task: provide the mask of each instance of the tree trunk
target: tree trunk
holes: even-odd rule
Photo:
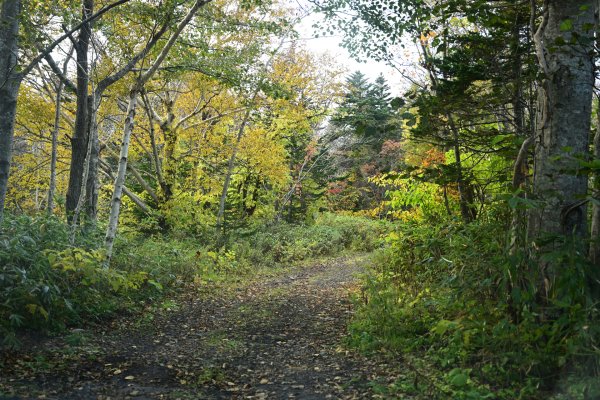
[[[592,263],[597,266],[600,266],[600,172],[595,172],[593,178],[592,195],[594,200],[592,207],[591,236],[591,240],[589,252],[589,258]],[[599,99],[596,112],[597,125],[593,143],[594,148],[593,155],[595,160],[600,160],[600,101]]]
[[[96,90],[90,103],[89,112],[89,131],[88,135],[90,142],[90,150],[88,164],[88,174],[86,183],[84,212],[87,220],[93,225],[97,222],[97,208],[99,181],[98,174],[100,150],[98,131],[97,115],[101,100],[102,93]]]
[[[219,202],[219,207],[217,215],[216,224],[217,231],[221,232],[225,230],[224,221],[224,216],[226,203],[227,193],[230,185],[231,179],[235,165],[235,162],[239,143],[239,139],[238,139],[228,162],[228,166],[222,191]]]
[[[58,147],[58,136],[60,128],[60,123],[62,99],[62,91],[64,86],[63,82],[59,80],[57,86],[55,106],[55,116],[52,134],[50,176],[47,205],[47,210],[48,214],[52,214],[54,209],[54,200],[56,188],[56,170]]]
[[[162,167],[159,155],[158,147],[156,141],[156,136],[154,126],[154,119],[152,115],[152,107],[148,98],[145,92],[143,92],[142,97],[147,118],[148,119],[149,133],[152,151],[153,164],[158,182],[160,187],[163,188],[165,184],[162,173]]]
[[[133,203],[137,205],[142,211],[146,213],[150,213],[150,207],[140,198],[134,193],[125,186],[123,186],[123,193],[131,199]],[[109,165],[105,163],[99,158],[99,165],[102,166],[102,171],[107,177],[113,181],[116,180]]]
[[[164,184],[161,188],[162,196],[162,202],[166,203],[171,200],[174,192],[174,187],[176,182],[177,168],[177,162],[175,158],[175,153],[178,141],[177,132],[171,128],[167,128],[164,132],[165,143],[164,148],[164,155],[163,170]]]
[[[178,25],[159,54],[156,59],[151,65],[136,81],[130,93],[121,149],[118,171],[115,181],[108,224],[105,238],[106,258],[105,266],[108,267],[112,254],[118,223],[123,189],[127,167],[129,143],[134,126],[136,108],[139,94],[141,93],[145,84],[151,79],[167,56],[179,36],[185,27],[195,15],[199,8],[210,2],[212,0],[197,0],[184,18]]]
[[[87,182],[89,177],[90,169],[90,160],[92,151],[93,143],[91,140],[88,140],[88,146],[86,150],[84,161],[84,166],[82,174],[82,187],[80,192],[80,196],[77,203],[72,215],[71,228],[71,244],[74,244],[76,231],[77,231],[78,220],[81,216],[81,212],[85,205],[85,201],[87,197]]]
[[[12,154],[12,145],[14,133],[14,127],[19,87],[23,77],[16,72],[17,68],[19,17],[21,6],[20,0],[4,0],[1,5],[0,14],[0,127],[0,224],[3,218]]]
[[[464,173],[462,165],[460,146],[459,132],[454,122],[453,116],[449,113],[447,114],[450,128],[451,129],[454,141],[453,148],[455,157],[456,173],[456,182],[459,195],[459,205],[463,222],[469,223],[475,220],[477,215],[477,211],[473,204],[473,198],[472,189],[468,183],[464,180]]]
[[[177,168],[177,161],[175,158],[176,150],[178,142],[178,133],[174,125],[174,121],[175,117],[173,109],[174,105],[174,101],[167,91],[167,98],[165,102],[167,116],[160,126],[163,135],[164,143],[164,154],[162,166],[161,202],[163,206],[172,199],[176,182]]]
[[[129,143],[134,126],[136,109],[139,90],[136,86],[130,91],[127,113],[122,141],[118,170],[115,180],[113,193],[111,201],[111,208],[105,241],[105,245],[107,253],[107,261],[110,261],[117,229],[121,203],[121,199],[124,185],[127,167]]]
[[[73,214],[79,202],[83,185],[85,185],[83,174],[86,158],[88,151],[89,131],[90,99],[88,86],[89,84],[89,68],[88,55],[92,32],[91,27],[91,21],[83,25],[77,40],[75,47],[77,66],[77,101],[75,126],[71,142],[71,156],[69,180],[66,198],[66,206],[67,218],[70,224],[72,222]],[[82,20],[85,20],[93,14],[94,0],[83,0],[82,11]]]
[[[544,79],[538,90],[537,126],[535,136],[535,159],[533,189],[535,198],[540,202],[539,208],[531,211],[528,218],[529,239],[539,247],[539,239],[546,235],[567,235],[586,236],[586,207],[584,199],[587,193],[588,178],[575,172],[578,166],[577,156],[584,156],[588,154],[593,82],[593,40],[594,30],[587,27],[594,27],[596,2],[591,0],[546,0],[543,21],[535,36],[536,50]]]
[[[462,166],[460,147],[456,142],[453,147],[454,149],[456,169],[456,180],[457,188],[459,195],[459,203],[463,222],[467,223],[471,222],[475,219],[471,210],[471,205],[468,198],[467,193]]]

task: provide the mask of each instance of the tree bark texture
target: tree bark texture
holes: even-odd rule
[[[126,172],[127,168],[128,152],[131,136],[134,126],[136,109],[139,91],[136,87],[130,92],[127,113],[123,134],[117,175],[115,179],[114,188],[111,203],[111,207],[105,241],[105,245],[107,252],[107,260],[111,260],[112,252],[117,229],[121,203],[121,199],[125,182]]]
[[[12,147],[18,92],[22,77],[17,71],[19,16],[21,5],[20,0],[5,0],[1,2],[0,17],[0,140],[0,224],[3,219],[12,154]]]
[[[594,200],[592,207],[591,236],[591,240],[589,252],[589,258],[592,263],[597,266],[600,266],[600,172],[595,172],[593,179],[592,196]],[[593,143],[594,147],[593,154],[595,160],[600,160],[600,101],[598,102],[596,114],[597,125]]]
[[[584,199],[587,193],[588,179],[585,175],[576,173],[578,165],[577,157],[588,155],[593,83],[593,42],[596,3],[592,0],[546,0],[544,18],[535,36],[536,51],[543,79],[538,89],[538,105],[536,122],[533,190],[535,198],[541,205],[529,213],[528,222],[529,239],[534,242],[546,235],[567,235],[586,236],[586,207]]]

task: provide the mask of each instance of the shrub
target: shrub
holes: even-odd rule
[[[0,323],[1,345],[17,346],[16,332],[25,329],[44,331],[55,331],[92,321],[97,321],[118,311],[127,310],[139,304],[159,297],[176,287],[200,280],[207,281],[245,274],[258,266],[275,266],[322,256],[329,256],[345,249],[370,250],[379,244],[386,225],[360,218],[324,215],[313,225],[278,224],[249,231],[238,231],[229,237],[229,245],[218,249],[210,247],[193,237],[167,236],[119,235],[115,244],[115,252],[109,269],[104,266],[105,255],[99,230],[89,230],[83,235],[78,235],[74,244],[69,243],[69,227],[54,217],[41,216],[33,217],[8,215],[0,233]]]
[[[524,256],[505,257],[506,229],[493,221],[479,221],[466,226],[453,222],[443,222],[436,225],[400,224],[387,238],[389,246],[377,252],[373,259],[373,267],[366,279],[364,293],[358,301],[358,311],[350,327],[350,343],[366,351],[385,349],[396,352],[418,352],[427,365],[421,365],[424,374],[436,370],[439,377],[436,389],[439,393],[452,398],[545,398],[548,391],[559,390],[555,385],[568,381],[570,375],[597,376],[600,358],[597,348],[600,335],[597,306],[586,298],[582,278],[586,262],[571,242],[544,256],[552,259],[565,270],[563,281],[555,282],[557,290],[549,294],[549,305],[537,305],[536,274],[528,275],[527,271],[537,271]],[[600,388],[591,382],[580,392],[597,393]]]
[[[283,223],[248,232],[239,231],[233,234],[230,240],[230,246],[240,257],[245,258],[253,265],[268,265],[285,264],[312,258],[332,255],[344,250],[370,251],[383,244],[382,237],[389,227],[388,223],[381,221],[375,221],[360,217],[343,216],[332,214],[324,214],[317,217],[313,225],[294,225]]]

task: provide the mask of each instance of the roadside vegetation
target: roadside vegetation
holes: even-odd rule
[[[199,360],[194,350],[199,332],[177,331],[182,320],[201,323],[214,336],[212,349],[243,348],[240,337],[231,339],[198,310],[204,305],[236,332],[254,332],[255,319],[238,311],[252,301],[265,320],[247,348],[263,351],[265,343],[289,346],[288,355],[306,351],[315,337],[291,327],[296,317],[327,339],[321,350],[337,361],[308,367],[313,398],[320,397],[319,379],[329,377],[328,394],[344,392],[340,378],[315,369],[345,359],[349,371],[356,371],[353,354],[372,363],[346,395],[456,399],[600,399],[600,6],[597,0],[315,0],[295,2],[268,0],[66,0],[59,4],[33,0],[2,0],[0,6],[0,55],[0,102],[0,356],[0,368],[29,356],[27,344],[93,327],[100,328],[133,314],[142,321],[148,309],[170,309],[156,330],[184,341],[189,370],[161,371],[172,394]],[[347,70],[329,55],[313,52],[296,29],[307,12],[316,13],[315,36],[342,35],[342,44],[355,59],[384,61],[396,71],[387,75]],[[224,361],[198,381],[221,394],[228,386],[252,397],[275,379],[228,370]],[[173,308],[174,299],[204,295],[200,289],[240,291],[239,297],[202,299]],[[100,386],[117,382],[115,390],[131,389],[102,366],[91,363]],[[136,339],[145,352],[133,355],[144,364],[151,355],[147,343],[164,343],[149,334]],[[261,390],[260,397],[303,392],[279,382],[282,393]],[[310,316],[302,314],[305,301],[316,311],[321,300],[329,309]],[[353,291],[354,310],[346,309],[341,289]],[[348,270],[337,270],[321,259],[339,257]],[[342,345],[339,320],[349,317],[348,335]],[[73,391],[75,383],[67,378],[57,393]],[[0,387],[12,394],[11,381],[0,375]],[[348,274],[363,269],[359,288]],[[111,338],[125,349],[127,332]],[[368,258],[343,259],[353,252],[373,254]],[[249,382],[225,382],[225,372]],[[306,264],[305,275],[285,268]],[[300,350],[286,335],[291,331],[302,344]],[[279,283],[266,276],[288,273]],[[49,374],[38,378],[42,393]],[[132,350],[124,349],[119,357],[131,357]],[[254,292],[252,283],[266,283]]]
[[[374,221],[363,218],[322,214],[310,225],[294,225],[283,223],[267,227],[260,227],[232,232],[225,245],[217,249],[211,237],[197,238],[176,235],[151,237],[145,236],[122,236],[116,244],[117,253],[109,269],[104,266],[105,255],[101,245],[101,234],[92,231],[78,237],[74,244],[69,243],[69,226],[55,217],[7,216],[0,240],[0,292],[3,300],[0,306],[2,347],[19,348],[18,334],[26,330],[35,330],[55,335],[69,329],[100,323],[124,312],[135,312],[146,305],[159,302],[176,291],[195,285],[215,286],[229,282],[252,279],[263,274],[273,274],[304,261],[354,252],[369,252],[381,246],[383,235],[390,226],[384,222]]]

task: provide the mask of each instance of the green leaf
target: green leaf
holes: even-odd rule
[[[468,380],[468,376],[462,373],[454,375],[449,382],[454,386],[460,387],[465,386]]]
[[[149,284],[153,286],[160,291],[164,290],[163,289],[163,286],[158,282],[154,280],[148,280],[148,284]]]
[[[394,108],[398,109],[405,105],[406,103],[402,98],[398,97],[396,97],[391,101],[390,105]]]
[[[565,32],[571,31],[573,28],[573,23],[571,19],[564,19],[560,24],[560,31]]]
[[[468,381],[469,378],[467,372],[469,372],[459,368],[454,368],[447,374],[447,378],[448,382],[449,383],[453,386],[458,387],[462,387],[466,385]]]
[[[494,145],[496,145],[504,141],[510,135],[498,135],[494,137],[493,138],[491,144]]]

